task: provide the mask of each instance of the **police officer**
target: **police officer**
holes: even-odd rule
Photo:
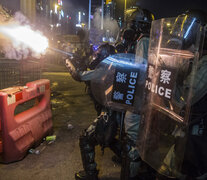
[[[114,130],[117,126],[115,119],[119,119],[120,114],[116,112],[112,111],[108,109],[102,108],[102,112],[100,116],[84,131],[80,138],[80,148],[84,171],[81,171],[75,175],[76,179],[87,179],[89,180],[98,179],[98,170],[96,169],[95,156],[95,146],[98,144],[102,145],[102,147],[109,146],[120,158],[121,154],[120,143],[114,137],[116,134]],[[137,62],[145,64],[147,63],[147,59],[148,41],[151,21],[154,20],[154,16],[149,11],[138,8],[128,21],[127,26],[123,34],[122,43],[124,48],[124,52],[133,53],[135,52],[135,46],[138,40],[137,50],[136,50],[139,57],[135,58]],[[139,124],[140,115],[131,112],[127,112],[125,120],[126,137],[124,142],[125,152],[125,157],[122,164],[122,172],[121,179],[132,179],[136,177],[137,173],[139,156],[137,151],[135,147],[135,143],[137,135]],[[66,61],[66,65],[68,68],[74,79],[81,81],[88,81],[97,76],[99,76],[99,72],[97,70],[85,71],[79,71],[68,61]],[[105,49],[111,45],[106,45],[106,47],[102,46],[100,50],[103,54],[97,55],[106,58],[112,52],[106,51],[109,53],[103,53]],[[109,138],[100,138],[105,136]],[[101,62],[100,58],[97,62]],[[143,74],[143,81],[145,79]],[[113,49],[112,47],[107,49]],[[94,64],[99,64],[95,62]]]
[[[121,144],[115,137],[117,132],[118,122],[121,117],[121,113],[112,110],[102,106],[93,97],[93,95],[90,90],[90,85],[89,88],[89,93],[93,99],[98,116],[94,121],[88,128],[84,130],[79,139],[79,143],[81,154],[83,166],[84,170],[79,172],[74,175],[77,180],[98,180],[98,171],[96,167],[95,156],[95,146],[100,145],[103,151],[105,147],[109,147],[120,159],[121,157]],[[91,70],[87,71],[81,71],[76,67],[68,60],[66,60],[66,65],[73,78],[78,81],[88,82],[97,77],[100,76],[99,71],[95,67],[104,59],[111,54],[115,54],[115,48],[108,44],[104,44],[99,47],[97,51],[93,54],[92,58],[89,64]]]
[[[130,180],[137,179],[139,167],[140,165],[140,157],[138,151],[136,147],[136,143],[138,132],[140,122],[141,114],[140,116],[141,109],[139,109],[139,113],[136,113],[128,111],[126,112],[124,122],[125,126],[125,130],[126,136],[124,140],[124,146],[123,144],[124,154],[123,158],[124,157],[122,161],[121,176],[121,180]],[[130,17],[129,24],[128,22],[128,27],[135,30],[136,34],[138,35],[136,49],[136,57],[135,61],[138,63],[147,64],[148,54],[149,38],[151,23],[154,19],[154,15],[149,11],[145,9],[140,9],[139,7],[138,11],[135,11]],[[143,87],[144,89],[145,75],[146,74],[142,74],[143,78],[142,77],[143,81],[139,83],[143,83]]]

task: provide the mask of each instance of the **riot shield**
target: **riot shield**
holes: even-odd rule
[[[105,59],[97,66],[95,70],[97,75],[91,81],[91,88],[92,94],[96,100],[102,105],[117,111],[123,111],[129,110],[132,112],[139,112],[141,108],[143,99],[142,96],[144,88],[145,79],[147,64],[141,63],[135,63],[135,54],[130,54],[120,53],[122,54],[117,54],[110,56]]]
[[[186,142],[188,135],[188,128],[191,106],[191,100],[194,95],[193,90],[193,83],[196,70],[197,62],[199,58],[199,48],[200,50],[203,34],[203,30],[199,23],[195,19],[184,16],[177,18],[168,18],[154,21],[152,24],[148,56],[148,63],[145,87],[145,106],[137,144],[141,157],[144,161],[157,171],[162,174],[169,177],[175,177],[180,178],[182,175],[182,166],[185,153]]]

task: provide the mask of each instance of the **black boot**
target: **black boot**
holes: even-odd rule
[[[93,139],[89,138],[88,133],[87,133],[83,135],[82,135],[79,140],[80,149],[81,153],[82,161],[84,170],[79,172],[75,174],[75,179],[78,180],[98,180],[98,170],[96,169],[95,156],[95,143]]]
[[[87,174],[86,171],[82,170],[84,171],[79,171],[79,172],[75,174],[75,179],[78,180],[98,180],[98,171],[94,172],[91,173],[93,174]]]

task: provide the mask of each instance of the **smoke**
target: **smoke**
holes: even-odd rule
[[[17,12],[12,16],[3,8],[0,5],[0,53],[6,58],[19,60],[26,59],[29,57],[40,58],[43,53],[44,55],[44,53],[36,51],[33,47],[32,43],[34,42],[34,46],[35,44],[37,48],[41,47],[41,43],[40,42],[38,46],[38,39],[34,37],[38,37],[42,36],[42,33],[38,31],[34,31],[31,26],[29,21],[21,12]],[[25,33],[30,33],[31,35],[29,36]],[[17,38],[14,37],[15,33],[16,33]],[[8,34],[10,30],[12,33]],[[13,34],[12,31],[13,31],[15,32]],[[31,34],[34,32],[34,35]],[[32,38],[31,36],[33,36],[33,40]],[[27,40],[28,38],[28,42],[26,42]]]
[[[102,12],[101,8],[97,8],[94,14],[93,21],[93,26],[95,27],[96,31],[95,35],[96,34],[97,34],[102,37],[112,38],[116,39],[116,37],[119,31],[119,27],[117,21],[113,19],[109,16],[106,16],[105,14],[103,21],[103,30],[101,30],[101,23],[102,21],[101,10]]]
[[[14,14],[13,21],[16,22],[17,22],[23,25],[29,25],[30,22],[29,22],[28,18],[24,16],[21,12],[17,12]]]

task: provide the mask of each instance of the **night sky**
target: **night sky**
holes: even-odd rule
[[[181,13],[188,9],[200,9],[206,12],[207,14],[207,0],[142,0],[138,1],[141,7],[148,9],[154,13],[157,18],[168,17],[176,16]]]
[[[188,9],[201,9],[207,13],[207,0],[136,0],[127,0],[127,2],[130,6],[132,4],[137,4],[133,2],[135,2],[142,7],[147,9],[151,11],[155,14],[156,18],[169,17],[176,16],[184,11]],[[70,7],[84,8],[87,12],[88,10],[88,0],[64,0],[68,5]],[[124,2],[124,0],[115,0],[118,2],[116,3],[123,4]],[[94,1],[98,1],[96,0],[91,0]],[[124,6],[119,6],[122,7]]]
[[[83,10],[88,11],[88,5],[89,1],[87,0],[63,0],[63,2],[66,9],[67,7],[67,11],[70,12],[70,10],[81,9],[85,9]]]
[[[140,5],[140,6],[149,10],[153,12],[154,13],[156,18],[177,16],[180,13],[186,10],[191,8],[195,9],[201,9],[207,12],[207,0],[127,0],[128,5],[136,4],[135,2]],[[88,4],[89,0],[63,0],[64,5],[68,12],[78,10],[84,10],[88,13]],[[2,2],[2,4],[6,3],[9,7],[11,9],[15,10],[15,9],[19,10],[18,4],[19,0],[0,0],[0,5]],[[123,9],[124,0],[114,0],[118,3],[117,7],[119,7],[119,9]],[[99,0],[92,0],[93,2],[97,2]],[[121,12],[120,10],[118,11]]]

